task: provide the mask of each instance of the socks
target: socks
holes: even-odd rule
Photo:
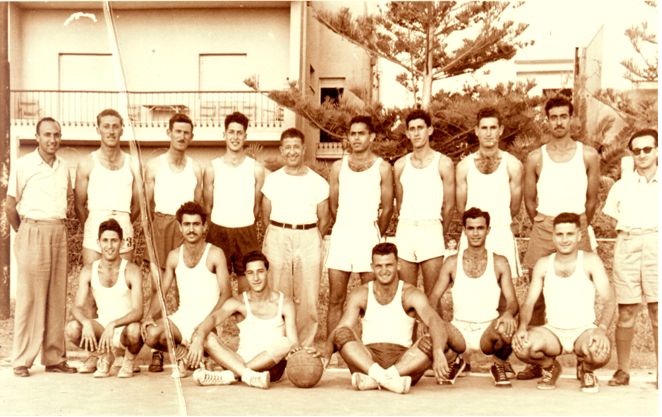
[[[398,378],[401,376],[394,365],[387,369],[386,370],[386,375],[387,375],[394,378]]]
[[[377,381],[383,381],[387,374],[387,371],[377,364],[375,364],[377,363],[373,364],[369,370],[368,375]]]

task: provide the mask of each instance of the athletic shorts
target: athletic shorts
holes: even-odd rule
[[[557,338],[562,346],[562,350],[561,354],[570,354],[574,353],[574,345],[577,339],[586,331],[598,327],[594,324],[592,324],[573,329],[560,329],[555,327],[548,324],[544,324],[543,328],[545,328],[554,334]]]
[[[409,348],[398,344],[386,343],[374,343],[366,345],[366,347],[370,352],[373,361],[384,369],[388,369],[402,358]],[[412,381],[411,385],[415,385],[424,374],[425,370],[424,370],[411,375]],[[348,366],[351,373],[362,372],[361,370],[353,366],[350,361],[347,361]]]
[[[168,254],[174,249],[182,245],[184,241],[180,228],[175,216],[156,212],[154,216],[153,226],[154,244],[159,266],[162,270],[166,268]],[[146,247],[144,259],[150,262],[149,252]]]
[[[509,225],[497,226],[491,224],[489,233],[487,236],[485,245],[488,250],[503,256],[506,257],[510,266],[511,274],[511,278],[522,276],[518,253],[513,234]],[[462,232],[460,240],[460,249],[468,248],[468,243],[466,235]]]
[[[171,321],[179,330],[182,336],[181,344],[187,347],[190,345],[192,336],[195,328],[205,320],[208,314],[201,314],[197,311],[193,312],[182,312],[178,311],[168,317]]]
[[[230,275],[234,267],[234,272],[239,276],[244,275],[245,271],[242,262],[244,256],[251,251],[258,251],[261,249],[257,240],[257,229],[254,224],[246,227],[230,228],[218,225],[210,221],[210,225],[206,241],[222,249],[226,258],[227,265]]]
[[[122,349],[126,347],[124,347],[121,342],[121,334],[125,327],[126,326],[115,327],[112,342],[114,348]],[[98,319],[93,319],[101,325],[105,330],[106,326],[114,319],[106,319],[96,318]]]
[[[535,218],[524,260],[524,264],[529,270],[533,270],[537,261],[541,258],[556,252],[552,239],[553,233],[553,221],[555,217],[538,213]],[[580,218],[581,228],[580,226],[581,239],[578,246],[578,250],[582,250],[586,252],[593,252],[590,243],[586,214],[581,213]]]
[[[482,336],[488,327],[492,324],[493,320],[477,323],[453,319],[451,323],[462,335],[466,344],[466,352],[474,351],[483,353],[480,344]]]
[[[642,293],[646,303],[658,303],[658,232],[643,234],[630,234],[623,232],[619,232],[614,249],[613,282],[616,300],[618,304],[637,304],[642,301]]]
[[[102,222],[112,218],[118,221],[123,232],[123,243],[120,249],[121,254],[134,250],[134,234],[129,213],[112,210],[94,210],[89,212],[88,217],[85,223],[84,230],[83,248],[89,249],[94,251],[100,253],[100,248],[98,244],[99,226]]]
[[[396,234],[396,239],[398,250],[398,257],[413,263],[419,263],[431,259],[445,255],[445,247],[442,223],[440,219],[426,220],[419,220],[399,219]]]
[[[342,221],[335,224],[332,231],[330,247],[325,264],[326,268],[349,272],[359,273],[372,271],[371,266],[372,250],[375,245],[379,244],[381,240],[379,229],[377,222],[355,221]]]

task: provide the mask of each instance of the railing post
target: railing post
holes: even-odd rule
[[[10,79],[8,55],[8,2],[0,2],[0,164],[3,168],[0,172],[4,175],[9,172],[10,164]],[[0,183],[0,201],[2,201],[2,209],[0,225],[0,320],[9,319],[10,313],[10,228],[4,208],[6,203],[8,179],[4,178]]]

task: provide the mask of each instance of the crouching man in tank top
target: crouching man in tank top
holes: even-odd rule
[[[486,355],[493,355],[494,361],[490,371],[497,387],[510,387],[505,366],[509,356],[512,352],[511,339],[517,328],[517,323],[514,317],[518,311],[518,304],[510,273],[510,267],[506,257],[487,250],[485,246],[490,227],[490,214],[474,207],[463,213],[463,226],[468,245],[466,249],[461,248],[459,253],[448,258],[443,265],[439,278],[431,296],[431,303],[435,308],[452,281],[453,317],[451,325],[458,329],[464,339],[467,351],[478,351]],[[465,366],[463,358],[459,355],[452,366],[449,379],[452,383]],[[506,309],[500,315],[498,309],[501,293],[506,301]]]
[[[280,380],[286,367],[286,357],[292,350],[296,351],[301,348],[297,334],[294,302],[279,292],[269,289],[268,276],[269,261],[260,251],[254,251],[247,254],[242,260],[249,286],[249,290],[227,300],[220,309],[209,316],[199,325],[193,335],[187,361],[193,365],[199,363],[205,351],[226,370],[219,373],[198,368],[193,375],[195,381],[200,385],[228,385],[236,381],[237,376],[250,387],[268,389],[271,381],[276,382]],[[239,347],[236,352],[225,346],[211,330],[220,325],[233,314],[236,318],[239,329]]]
[[[398,279],[398,261],[397,247],[391,243],[380,243],[372,249],[372,265],[376,280],[362,285],[350,294],[345,311],[338,325],[330,335],[322,354],[327,364],[335,348],[340,351],[352,374],[352,386],[358,390],[368,390],[382,387],[395,393],[406,394],[412,385],[417,383],[424,373],[431,365],[438,383],[448,377],[450,372],[444,351],[450,347],[459,353],[464,350],[461,336],[458,331],[442,321],[429,303],[425,294],[414,286]],[[416,314],[428,326],[429,332],[413,344],[412,335]],[[353,330],[362,311],[363,315],[361,322],[363,331],[361,339]]]
[[[94,373],[95,378],[108,377],[115,358],[113,350],[125,348],[124,362],[117,376],[121,378],[132,377],[134,372],[134,359],[143,345],[140,329],[140,321],[143,311],[142,274],[138,266],[120,257],[120,249],[123,239],[123,231],[116,219],[110,219],[101,223],[98,230],[98,245],[101,250],[102,258],[84,266],[79,277],[79,286],[76,294],[72,313],[75,318],[66,325],[66,334],[73,343],[92,353],[79,370],[80,373]],[[84,307],[90,290],[98,307],[98,318],[91,318],[86,315]]]
[[[210,314],[218,309],[232,295],[225,257],[222,250],[206,242],[203,237],[208,225],[206,215],[202,206],[195,202],[186,202],[177,211],[176,215],[179,226],[184,237],[184,244],[169,253],[166,263],[166,269],[161,285],[162,293],[166,295],[175,278],[180,297],[179,309],[168,317],[170,331],[176,344],[175,351],[177,363],[173,370],[172,377],[185,377],[188,367],[187,357],[192,335],[196,327]],[[148,346],[166,352],[168,348],[166,325],[163,318],[154,321],[155,314],[161,309],[159,299],[153,299],[142,325],[143,336]]]
[[[561,213],[553,221],[554,232],[553,237],[556,253],[540,259],[535,266],[527,297],[522,307],[519,326],[513,341],[513,348],[518,358],[527,363],[542,367],[542,377],[538,384],[537,389],[552,390],[563,369],[556,359],[560,354],[577,354],[577,377],[581,382],[582,392],[598,392],[598,381],[593,371],[607,364],[611,356],[609,339],[607,333],[615,312],[615,301],[613,292],[603,264],[597,254],[577,249],[582,238],[580,216],[574,213]],[[545,296],[547,324],[527,330],[535,303],[541,293]],[[595,300],[596,289],[603,304],[600,320],[596,327]]]

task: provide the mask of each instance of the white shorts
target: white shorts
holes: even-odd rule
[[[114,331],[112,343],[114,348],[123,349],[126,347],[121,344],[121,334],[125,327],[126,326],[119,326],[121,327],[116,327]],[[114,319],[104,319],[98,318],[92,320],[96,320],[105,330],[106,326]]]
[[[342,221],[335,224],[332,231],[330,247],[325,264],[326,268],[349,272],[371,272],[371,256],[373,247],[381,242],[380,235],[378,226],[376,222],[356,221]]]
[[[175,325],[179,330],[182,336],[181,344],[187,347],[190,345],[192,335],[196,327],[204,321],[209,314],[202,315],[198,312],[182,312],[178,311],[168,317]]]
[[[511,278],[515,278],[521,276],[521,268],[515,240],[509,225],[503,226],[492,226],[486,240],[486,248],[491,251],[507,258],[511,271]],[[468,247],[466,235],[462,232],[460,240],[460,248],[463,249]]]
[[[562,347],[562,354],[570,354],[574,353],[574,345],[577,339],[586,331],[598,327],[594,324],[592,324],[573,329],[560,329],[555,327],[548,324],[541,326],[547,329],[553,333],[558,339]]]
[[[99,226],[102,222],[112,218],[118,221],[122,229],[124,241],[119,253],[126,253],[134,250],[134,234],[129,213],[112,210],[94,210],[89,212],[88,217],[85,223],[84,232],[83,248],[89,249],[100,253],[100,248],[98,244]]]
[[[453,319],[451,324],[459,330],[465,340],[466,346],[466,353],[472,352],[479,352],[483,353],[480,346],[480,341],[486,329],[492,324],[493,320],[477,323]]]
[[[417,263],[445,255],[445,247],[442,222],[440,219],[426,220],[419,220],[399,219],[396,234],[396,239],[398,250],[398,257],[410,262]]]

